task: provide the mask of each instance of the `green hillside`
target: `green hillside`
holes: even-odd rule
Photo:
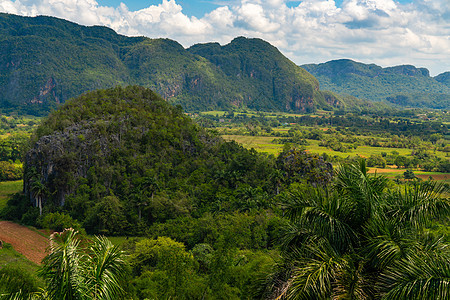
[[[385,68],[372,64],[365,64],[346,59],[341,59],[319,64],[310,64],[301,66],[316,77],[319,81],[322,89],[329,90],[341,94],[346,94],[363,99],[375,101],[387,101],[393,104],[405,107],[424,107],[440,109],[448,109],[450,106],[450,88],[448,71],[435,77],[430,77],[428,69],[423,68],[419,68],[409,65],[405,65]]]
[[[189,49],[184,49],[178,42],[167,39],[151,39],[143,37],[128,37],[116,34],[112,29],[98,26],[87,27],[52,17],[24,17],[8,14],[0,14],[0,109],[4,112],[17,111],[30,114],[44,115],[61,103],[84,92],[100,88],[107,88],[119,85],[139,85],[150,88],[172,103],[180,104],[187,110],[227,109],[233,107],[244,107],[259,110],[274,110],[306,112],[322,108],[332,109],[320,92],[318,82],[315,78],[282,55],[275,47],[259,39],[238,38],[223,47],[217,44],[195,45]]]
[[[233,142],[228,142],[207,132],[198,126],[178,108],[170,105],[149,89],[135,86],[124,88],[119,87],[91,92],[69,101],[58,110],[50,114],[37,130],[33,138],[33,148],[26,154],[24,189],[31,202],[43,207],[43,214],[57,210],[59,206],[64,204],[64,211],[82,223],[88,231],[98,233],[123,234],[127,231],[137,233],[140,229],[131,225],[146,225],[180,216],[199,215],[206,211],[222,210],[233,210],[248,204],[252,200],[239,198],[243,191],[251,190],[255,207],[268,205],[265,201],[273,191],[271,179],[272,167],[266,158]]]

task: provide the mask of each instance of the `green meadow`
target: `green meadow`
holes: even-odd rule
[[[23,181],[22,180],[18,180],[16,181],[8,181],[0,182],[0,211],[5,206],[6,206],[7,201],[10,196],[11,195],[18,192],[22,190]]]

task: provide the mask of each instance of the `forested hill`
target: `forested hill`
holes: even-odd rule
[[[186,50],[178,42],[166,39],[151,39],[143,37],[128,37],[116,34],[112,29],[98,26],[87,27],[52,17],[24,17],[8,14],[0,14],[0,108],[3,112],[16,111],[33,114],[45,114],[59,103],[90,90],[118,85],[141,85],[152,89],[172,103],[180,104],[187,110],[201,110],[226,109],[235,106],[261,110],[300,111],[306,112],[321,108],[343,105],[342,100],[319,91],[319,83],[313,76],[284,57],[275,47],[259,39],[237,38],[227,45],[210,44],[196,45]]]
[[[386,100],[391,103],[402,106],[415,107],[424,107],[442,109],[450,108],[450,72],[443,73],[435,77],[431,77],[428,70],[424,68],[419,68],[409,65],[405,65],[383,68],[374,64],[365,64],[346,59],[342,59],[319,64],[309,64],[301,66],[316,77],[319,81],[322,89],[329,90],[341,94],[348,94],[360,98],[369,100],[382,101]]]

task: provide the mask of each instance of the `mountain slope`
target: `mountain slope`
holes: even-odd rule
[[[201,44],[195,45],[188,49],[192,53],[202,56],[218,67],[230,78],[234,86],[238,86],[243,97],[235,101],[242,101],[257,109],[272,108],[276,110],[291,110],[309,111],[314,108],[314,100],[318,101],[321,106],[325,105],[323,97],[318,91],[319,87],[318,81],[303,69],[298,67],[284,56],[274,47],[260,39],[249,40],[240,36],[224,47],[216,43]],[[252,96],[246,98],[242,90],[250,90]]]
[[[318,108],[330,108],[319,90],[318,81],[311,75],[291,62],[270,44],[258,39],[237,38],[227,45],[210,44],[196,45],[186,50],[177,42],[166,39],[151,39],[143,37],[128,37],[117,34],[109,28],[97,26],[88,27],[51,17],[23,17],[7,14],[0,14],[0,106],[4,111],[13,110],[36,114],[45,114],[58,104],[87,91],[119,85],[140,85],[151,88],[168,100],[190,110],[226,109],[234,106],[265,110],[313,111]]]
[[[407,65],[383,68],[374,64],[365,64],[346,59],[341,59],[319,64],[310,64],[301,66],[316,77],[319,81],[322,89],[330,90],[340,94],[347,94],[364,99],[378,101],[387,101],[402,106],[440,108],[446,108],[450,107],[450,93],[449,76],[445,73],[433,78],[429,76],[429,71],[424,68],[417,68],[413,66]]]
[[[148,225],[156,221],[162,221],[179,216],[199,215],[206,211],[212,211],[217,207],[236,209],[250,200],[246,197],[240,199],[244,189],[255,189],[251,197],[265,197],[274,192],[272,174],[274,168],[270,160],[252,150],[247,150],[234,142],[228,142],[198,126],[177,107],[170,105],[152,91],[138,86],[129,86],[94,91],[72,99],[51,114],[40,124],[33,137],[33,147],[26,155],[24,166],[24,190],[31,203],[44,207],[44,212],[59,211],[59,206],[82,224],[90,232],[130,234],[140,229],[134,225],[144,222]]]

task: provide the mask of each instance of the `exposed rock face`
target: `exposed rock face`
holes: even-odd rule
[[[173,107],[151,90],[136,86],[131,86],[126,88],[117,87],[112,89],[91,92],[69,101],[43,121],[34,135],[34,145],[26,155],[24,169],[24,191],[32,203],[41,203],[45,206],[76,205],[87,205],[84,203],[95,203],[103,197],[114,195],[125,201],[135,188],[134,194],[141,179],[155,180],[172,176],[178,165],[183,172],[190,168],[195,169],[195,161],[202,155],[211,155],[211,149],[217,145],[218,138],[210,136],[185,115],[179,107]],[[40,194],[36,197],[36,186],[40,186]],[[73,197],[77,197],[77,204],[73,204]]]
[[[186,110],[199,110],[228,109],[234,106],[244,107],[257,110],[284,110],[286,106],[293,110],[308,111],[312,109],[320,108],[318,82],[313,76],[289,60],[273,46],[263,40],[240,37],[223,46],[216,44],[198,44],[186,49],[176,41],[165,39],[151,39],[143,37],[129,37],[118,35],[109,28],[96,26],[88,27],[51,17],[22,17],[0,13],[0,30],[5,38],[0,43],[0,106],[13,107],[22,112],[44,115],[58,104],[87,91],[116,86],[139,85],[150,88],[172,103],[179,104]]]
[[[97,130],[92,121],[71,126],[65,129],[61,132],[56,132],[51,135],[41,137],[27,154],[25,160],[25,165],[27,169],[32,167],[36,170],[36,174],[32,174],[25,176],[24,189],[34,204],[35,200],[30,187],[33,181],[37,178],[47,187],[46,196],[44,196],[44,204],[47,195],[53,195],[53,199],[57,199],[58,205],[63,205],[65,200],[66,195],[70,194],[74,186],[68,182],[71,178],[86,177],[90,168],[95,164],[101,163],[101,158],[105,158],[109,156],[114,147],[119,145],[119,138],[118,134],[104,135]],[[106,187],[111,183],[105,182]]]

